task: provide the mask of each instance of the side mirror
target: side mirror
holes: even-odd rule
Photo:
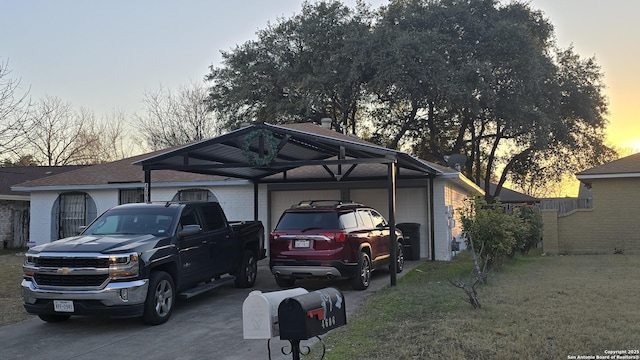
[[[182,230],[179,231],[178,236],[183,237],[196,234],[202,231],[202,228],[198,225],[185,225]]]
[[[84,226],[79,226],[77,229],[77,233],[78,235],[84,231],[87,227],[88,226],[82,225]]]

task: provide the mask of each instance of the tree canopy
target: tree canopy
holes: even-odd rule
[[[229,52],[222,53],[224,67],[212,68],[207,78],[212,84],[209,99],[210,107],[221,112],[231,128],[241,123],[262,120],[276,123],[316,121],[329,116],[338,123],[354,130],[358,112],[365,104],[361,101],[365,93],[363,86],[372,74],[367,60],[369,48],[367,39],[371,34],[372,15],[363,5],[353,10],[336,1],[313,4],[303,3],[301,13],[289,19],[282,19],[278,23],[258,32],[258,40],[246,42]]]
[[[594,58],[581,58],[572,48],[560,49],[555,42],[553,25],[538,11],[525,2],[500,3],[494,0],[395,0],[375,11],[362,4],[352,9],[336,1],[304,3],[300,14],[278,22],[257,33],[257,40],[247,42],[224,54],[222,67],[212,67],[207,77],[211,86],[208,101],[210,109],[215,109],[231,129],[242,122],[266,121],[276,123],[316,121],[324,117],[331,117],[337,130],[346,128],[388,147],[405,150],[427,160],[443,163],[446,155],[463,154],[469,159],[460,170],[485,189],[489,198],[497,196],[506,180],[523,185],[541,177],[553,179],[611,159],[616,153],[603,143],[608,101],[604,94],[603,74]],[[495,194],[489,191],[491,181],[498,184]]]

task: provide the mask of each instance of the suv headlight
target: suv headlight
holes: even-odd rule
[[[136,277],[139,275],[139,259],[138,254],[134,253],[131,254],[111,256],[109,259],[109,276],[113,279],[118,279]]]

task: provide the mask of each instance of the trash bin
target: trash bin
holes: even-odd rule
[[[395,226],[402,231],[404,238],[404,245],[405,259],[410,260],[420,260],[420,223],[400,223]]]

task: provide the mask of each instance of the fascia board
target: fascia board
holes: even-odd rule
[[[12,187],[12,191],[23,191],[27,192],[46,191],[67,191],[90,190],[130,189],[139,188],[143,188],[145,184],[141,181],[136,183],[117,183],[93,185],[62,185],[23,187]],[[220,181],[181,182],[168,182],[156,183],[152,182],[151,185],[154,188],[165,188],[176,187],[229,186],[248,185],[252,183],[247,180],[242,180],[232,179],[234,180]]]
[[[586,174],[576,175],[576,178],[579,180],[606,179],[627,178],[640,178],[640,173],[617,173],[615,174],[591,174],[593,175]]]

